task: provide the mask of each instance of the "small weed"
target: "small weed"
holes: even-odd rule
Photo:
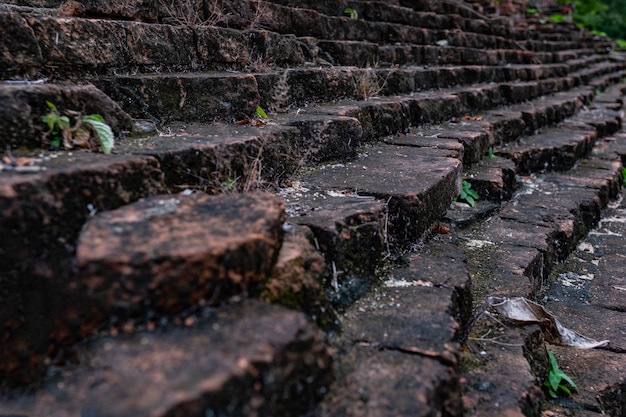
[[[350,7],[348,7],[344,9],[344,13],[349,15],[350,18],[355,20],[358,19],[358,12],[354,9]]]
[[[59,148],[62,146],[67,150],[73,149],[74,147],[87,148],[94,150],[99,147],[104,154],[109,154],[114,146],[114,135],[111,128],[100,114],[82,115],[77,112],[69,111],[63,116],[52,102],[46,101],[47,106],[51,110],[48,114],[42,117],[42,121],[48,126],[48,130],[43,137],[43,143],[55,148]],[[71,125],[71,120],[69,116],[74,117],[74,126]]]
[[[255,113],[256,116],[263,119],[267,119],[268,117],[266,113],[261,106],[257,106]]]
[[[553,398],[557,398],[561,393],[567,396],[571,396],[573,390],[578,391],[577,387],[570,377],[566,375],[563,371],[559,369],[556,358],[552,352],[548,349],[546,349],[549,361],[549,366],[547,378],[544,382],[544,386],[547,388],[548,394]]]
[[[396,70],[398,66],[393,66],[386,74],[385,76],[379,76],[376,70],[377,66],[376,64],[374,68],[369,67],[359,72],[358,75],[353,75],[352,79],[357,99],[367,100],[372,97],[377,96],[386,86],[389,78]]]
[[[179,25],[207,25],[212,26],[223,20],[226,16],[224,12],[223,0],[210,0],[206,2],[203,0],[184,0],[180,1],[170,0],[160,0],[159,5],[167,16]]]
[[[471,183],[465,180],[462,180],[462,187],[461,191],[459,195],[455,200],[460,199],[458,200],[463,200],[468,203],[471,207],[475,207],[475,201],[479,199],[479,194],[475,190],[471,188]]]
[[[626,167],[623,167],[621,171],[622,177],[622,184],[625,188],[626,186]]]
[[[622,39],[618,39],[617,38],[616,43],[619,49],[623,51],[626,50],[626,40]]]
[[[537,8],[529,7],[526,8],[526,13],[530,15],[538,15],[539,11]]]
[[[555,14],[550,16],[550,20],[555,23],[562,23],[567,21],[567,19],[564,15],[560,14]]]
[[[236,192],[237,190],[237,180],[229,177],[220,184],[221,191],[224,193],[231,192]]]
[[[489,147],[487,156],[489,157],[487,158],[495,158],[498,157],[494,154],[493,147]]]

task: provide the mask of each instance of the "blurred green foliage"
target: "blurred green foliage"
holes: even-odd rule
[[[575,23],[590,30],[595,34],[603,35],[615,39],[622,39],[626,38],[626,1],[622,0],[573,0],[575,5],[573,18]],[[572,0],[559,0],[558,4],[571,4]]]

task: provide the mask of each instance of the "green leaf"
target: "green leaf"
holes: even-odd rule
[[[479,195],[475,190],[468,188],[466,191],[468,195],[472,197],[474,199],[479,199]]]
[[[257,106],[255,114],[259,117],[265,119],[269,118],[268,117],[266,113],[262,108],[261,106]]]
[[[560,376],[555,372],[554,373],[551,369],[550,373],[549,371],[548,380],[551,388],[555,391],[557,391],[561,380]]]
[[[54,112],[57,112],[57,107],[51,102],[46,100],[46,103],[49,108]]]
[[[109,154],[114,146],[114,136],[111,127],[107,124],[103,122],[85,116],[81,118],[83,122],[89,124],[93,127],[100,144],[102,150],[104,154]]]
[[[344,13],[345,13],[349,15],[351,19],[358,19],[358,12],[354,9],[350,7],[348,7],[344,9]]]
[[[468,194],[465,198],[466,202],[472,207],[476,206],[475,205],[475,201],[473,197],[469,195]]]
[[[61,144],[61,140],[60,137],[56,137],[50,142],[50,146],[56,148],[60,148]]]
[[[86,122],[91,120],[103,123],[105,123],[104,117],[99,114],[90,114],[92,115],[87,115],[82,117],[82,121]]]
[[[68,116],[61,116],[57,119],[59,120],[58,124],[60,129],[63,129],[69,127],[71,122]]]
[[[576,385],[572,379],[567,375],[564,372],[560,371],[560,375],[561,379],[566,381],[571,387],[577,391],[578,391],[578,389]],[[562,388],[566,386],[562,384],[561,385]]]

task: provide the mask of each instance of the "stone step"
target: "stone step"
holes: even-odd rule
[[[172,26],[119,20],[85,19],[28,14],[23,16],[16,12],[0,11],[0,17],[9,32],[22,35],[5,38],[7,50],[3,55],[3,77],[41,76],[59,78],[58,68],[63,67],[63,77],[79,73],[116,74],[122,72],[150,72],[192,70],[258,70],[268,66],[295,67],[302,65],[306,59],[315,61],[317,57],[303,41],[295,38],[292,33],[309,39],[313,36],[333,41],[347,40],[380,43],[383,38],[388,44],[390,37],[407,44],[432,45],[445,41],[451,48],[496,49],[521,50],[522,48],[504,38],[453,30],[419,29],[393,23],[369,22],[340,17],[302,15],[306,10],[274,5],[264,12],[271,14],[276,24],[284,14],[283,26],[267,26],[274,31],[250,29],[242,30],[205,26]],[[97,33],[102,42],[108,45],[106,51],[93,47],[87,38],[79,38],[81,33]],[[526,52],[528,58],[514,59],[515,52],[506,56],[508,62],[529,62],[533,55]],[[141,40],[150,38],[163,39],[158,43],[147,43]],[[333,34],[322,28],[346,28]],[[571,49],[569,45],[560,44],[556,50]],[[353,25],[355,34],[351,35],[349,30]],[[291,22],[291,27],[283,27],[286,22]],[[31,51],[26,59],[24,50]],[[580,43],[571,46],[582,49]],[[429,58],[438,54],[424,54]]]
[[[376,130],[365,130],[371,139],[391,132],[376,120],[384,120],[384,112],[377,115],[374,109],[396,112],[403,107],[398,105],[365,103],[361,109],[339,107],[324,113],[326,118],[310,117],[282,121],[295,127],[268,126],[264,129],[242,128],[239,133],[221,126],[180,132],[175,143],[166,137],[138,138],[121,145],[120,152],[138,156],[114,155],[110,158],[95,154],[78,153],[73,155],[63,153],[45,163],[50,170],[26,175],[13,174],[4,199],[11,209],[5,212],[5,223],[12,233],[6,235],[5,252],[11,260],[6,266],[17,288],[30,286],[19,277],[56,275],[63,289],[72,278],[71,253],[82,224],[93,210],[109,210],[150,194],[192,186],[215,192],[228,186],[228,179],[241,182],[242,190],[257,181],[277,175],[276,179],[296,169],[297,161],[291,169],[276,155],[291,154],[298,161],[302,158],[320,163],[338,156],[340,160],[355,154],[363,126],[376,126]],[[346,215],[343,220],[352,226],[356,237],[369,229],[368,245],[378,251],[388,245],[400,247],[420,237],[445,210],[457,193],[464,148],[450,143],[440,149],[387,145],[371,148],[369,156],[311,176],[309,181],[323,190],[354,190],[367,176],[372,183],[366,188],[358,187],[359,194],[375,196],[378,200],[370,209],[370,221],[360,217],[364,225],[361,231]],[[334,305],[352,301],[369,283],[380,257],[366,255],[367,264],[353,256],[328,256],[343,244],[347,255],[358,238],[342,240],[323,239],[321,230],[333,230],[327,221],[315,237],[327,247],[327,275],[332,269],[334,278],[346,271],[336,286],[343,291]],[[105,320],[100,313],[89,312],[94,321],[78,333],[62,331],[57,339],[71,341],[83,336]],[[27,185],[33,181],[58,190],[53,198],[62,203],[54,212],[49,209],[50,193],[41,191],[33,193]],[[119,187],[119,180],[127,190],[122,199],[105,199],[101,182],[93,178],[105,178],[105,187]],[[304,151],[319,137],[332,139],[319,150],[307,155]],[[473,136],[482,147],[482,138],[495,128],[489,124],[483,124],[484,130]],[[7,318],[24,302],[17,299],[5,306]],[[73,216],[71,225],[64,219],[71,211],[71,207],[82,207],[81,215]],[[258,174],[253,161],[262,159],[267,176]],[[361,119],[342,116],[328,119],[333,112],[350,114],[355,110]],[[30,210],[35,205],[48,214],[33,219]],[[35,343],[34,352],[45,352],[49,342]],[[348,153],[338,153],[332,140],[339,140]],[[432,117],[439,117],[446,105],[438,104]],[[17,229],[11,224],[30,223],[29,229]],[[402,177],[423,179],[418,183],[400,181]],[[578,101],[578,93],[566,94],[565,103],[572,97]],[[346,124],[352,128],[332,128],[333,123]],[[74,187],[62,186],[69,178],[76,182]],[[364,270],[369,274],[365,279],[355,280]],[[94,177],[93,161],[98,161],[99,169]],[[341,234],[335,225],[335,235],[346,236],[346,227]],[[315,232],[314,223],[301,221]],[[345,146],[352,138],[356,138],[354,145]],[[20,297],[31,292],[19,290]],[[32,330],[28,326],[23,330],[27,335]],[[61,302],[58,308],[61,313],[65,307]],[[72,169],[62,168],[72,162]],[[432,104],[442,99],[433,97]],[[399,121],[394,117],[396,129]],[[397,162],[405,163],[403,169]],[[63,224],[63,234],[58,231]]]
[[[426,416],[435,413],[452,416],[464,415],[461,400],[462,388],[456,371],[459,353],[458,334],[460,328],[458,319],[467,315],[471,304],[468,273],[464,266],[464,256],[455,245],[444,242],[431,242],[420,253],[409,256],[407,267],[394,269],[383,284],[350,307],[342,317],[344,330],[336,344],[341,354],[336,366],[338,377],[316,415],[322,416],[369,415]]]
[[[333,378],[332,358],[321,331],[315,327],[300,313],[252,300],[246,300],[216,311],[209,308],[206,315],[187,322],[185,326],[171,326],[167,329],[138,331],[134,334],[104,337],[76,347],[76,363],[58,368],[50,373],[41,390],[35,394],[18,396],[0,401],[0,414],[7,415],[49,416],[52,411],[55,416],[68,417],[79,415],[103,416],[108,415],[125,416],[148,415],[157,417],[171,415],[266,415],[291,416],[306,413],[322,397]]]
[[[3,104],[0,109],[0,146],[14,148],[26,147],[31,148],[41,148],[44,144],[43,137],[49,127],[41,118],[50,113],[50,109],[46,102],[50,102],[60,109],[70,109],[80,111],[84,114],[100,114],[107,122],[116,136],[125,131],[131,131],[133,127],[131,117],[114,101],[100,90],[91,85],[79,86],[61,86],[53,84],[14,84],[0,83],[0,100]]]
[[[184,70],[218,70],[233,69],[240,70],[268,62],[283,66],[300,66],[305,62],[300,42],[292,35],[281,35],[272,32],[255,30],[242,31],[208,26],[193,27],[150,24],[139,22],[59,17],[31,14],[24,15],[0,10],[0,20],[10,37],[3,37],[5,51],[0,57],[2,64],[1,78],[24,77],[68,78],[90,73],[111,75],[119,73],[139,72],[168,72]],[[92,35],[98,37],[99,43],[94,46]],[[151,43],[150,39],[161,39]]]

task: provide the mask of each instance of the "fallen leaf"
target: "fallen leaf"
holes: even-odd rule
[[[483,120],[483,116],[481,115],[473,116],[468,114],[464,114],[462,117],[463,119],[473,121],[479,121]]]
[[[556,317],[547,311],[540,305],[529,300],[523,297],[514,298],[498,297],[492,296],[487,299],[488,304],[492,307],[502,316],[508,319],[521,322],[540,323],[545,340],[549,343],[557,345],[569,346],[584,349],[590,349],[607,345],[609,340],[598,341],[580,334],[563,326]]]

